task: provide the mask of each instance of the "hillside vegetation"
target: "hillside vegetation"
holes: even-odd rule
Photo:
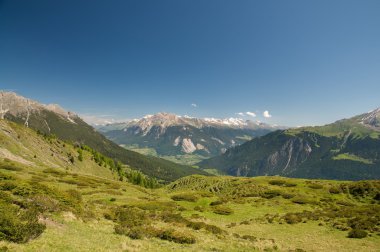
[[[130,151],[117,145],[100,134],[78,117],[74,117],[70,120],[67,119],[51,111],[44,110],[37,112],[31,112],[29,116],[28,123],[29,127],[44,134],[50,135],[53,134],[63,140],[83,145],[86,145],[90,147],[104,155],[117,160],[129,166],[133,169],[138,170],[149,176],[154,177],[165,182],[169,182],[181,177],[193,174],[201,174],[208,175],[206,173],[188,166],[181,165],[162,159],[150,156],[145,156],[136,152]],[[24,116],[14,116],[11,114],[5,114],[7,119],[24,125],[25,120]]]
[[[60,168],[46,168],[42,166],[31,166],[7,159],[0,161],[0,224],[0,248],[5,251],[101,251],[249,251],[377,251],[380,240],[380,181],[341,182],[317,180],[290,179],[278,177],[243,178],[191,176],[183,178],[159,189],[149,189],[111,178],[113,174],[109,174],[110,179]]]

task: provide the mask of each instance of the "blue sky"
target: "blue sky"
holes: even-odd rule
[[[323,124],[364,112],[380,106],[380,1],[320,0],[259,1],[185,0],[158,1],[132,0],[88,1],[72,0],[58,1],[0,0],[0,89],[14,91],[44,103],[57,103],[82,115],[119,118],[132,118],[163,111],[202,117],[237,117],[239,112],[252,112],[256,114],[255,118],[246,115],[243,117],[290,126]],[[263,111],[268,111],[272,117],[264,118]]]

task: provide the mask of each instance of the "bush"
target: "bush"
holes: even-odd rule
[[[295,187],[298,185],[296,183],[288,182],[287,182],[283,185],[286,187]]]
[[[215,201],[214,201],[210,203],[210,206],[214,206],[223,204],[223,202],[219,200]]]
[[[239,238],[247,240],[254,242],[258,241],[256,240],[258,239],[254,236],[250,235],[244,235]]]
[[[161,213],[160,217],[162,221],[169,223],[178,223],[186,225],[188,225],[189,221],[180,214],[176,214],[169,211],[168,211]]]
[[[61,171],[58,169],[50,168],[46,168],[48,169],[44,169],[43,172],[49,174],[57,176],[65,176],[66,174],[65,172]]]
[[[262,195],[263,198],[270,199],[281,195],[282,192],[278,190],[268,190],[270,191],[265,191]]]
[[[367,236],[367,232],[363,230],[358,229],[354,229],[352,230],[348,233],[348,237],[351,238],[359,238],[357,239],[365,238]]]
[[[28,204],[30,207],[35,209],[39,212],[43,213],[44,212],[56,212],[60,210],[60,205],[58,201],[46,195],[37,195],[30,198],[30,202]]]
[[[195,211],[204,212],[206,210],[205,207],[201,206],[195,206],[194,209]]]
[[[7,180],[14,180],[15,178],[13,176],[5,174],[1,172],[0,173],[0,181]]]
[[[323,185],[314,183],[311,184],[307,186],[310,188],[313,189],[322,189],[323,187]]]
[[[179,232],[172,229],[167,229],[169,230],[161,230],[157,232],[157,236],[155,237],[162,239],[162,240],[166,240],[182,244],[194,244],[196,241],[194,237],[192,235]]]
[[[36,212],[27,210],[20,210],[16,207],[6,203],[2,202],[0,205],[0,240],[6,240],[11,242],[20,243],[24,243],[41,235],[45,228],[43,224],[38,223],[38,217]]]
[[[120,224],[119,224],[115,226],[115,232],[116,234],[125,235],[131,238],[132,239],[141,239],[146,236],[145,235],[146,233],[143,227],[142,226],[130,227]]]
[[[379,201],[380,201],[380,193],[377,193],[374,197],[373,199]]]
[[[203,222],[192,222],[190,220],[186,226],[192,229],[196,230],[205,229],[205,230],[214,234],[222,234],[223,232],[224,231],[220,228],[214,225],[207,224]]]
[[[329,187],[329,192],[332,194],[340,194],[342,191],[341,192],[340,188],[336,187],[331,187],[330,189]]]
[[[222,234],[224,231],[220,228],[214,225],[206,224],[205,228],[204,226],[205,230],[206,230],[214,234]]]
[[[0,165],[0,169],[2,169],[12,171],[20,171],[24,170],[22,168],[9,163],[7,164],[2,164]]]
[[[220,215],[229,215],[233,214],[233,210],[230,208],[226,206],[221,205],[217,205],[219,206],[214,207],[213,212]]]
[[[268,182],[271,186],[272,185],[282,186],[287,182],[283,180],[272,180]]]
[[[181,201],[196,202],[198,200],[198,196],[194,194],[185,193],[181,194],[174,195],[170,198],[173,199],[175,201]]]
[[[283,193],[281,194],[284,199],[290,199],[294,197],[296,195],[288,193],[287,193]]]
[[[117,222],[124,226],[128,228],[131,228],[137,226],[141,226],[145,225],[149,223],[149,219],[148,219],[146,214],[145,211],[132,207],[121,207],[116,210],[115,216],[117,220]]]
[[[305,197],[299,197],[301,196],[294,198],[292,200],[293,203],[300,204],[307,204],[314,203],[313,201]]]
[[[206,223],[202,222],[190,222],[187,224],[187,228],[188,227],[195,230],[199,230],[205,227]]]
[[[289,215],[289,213],[284,216],[284,221],[285,219],[286,223],[290,224],[294,224],[302,222],[302,218],[299,215],[290,213]]]

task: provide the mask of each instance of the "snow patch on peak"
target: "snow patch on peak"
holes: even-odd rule
[[[142,118],[144,119],[148,119],[154,116],[150,114],[147,115],[146,115]],[[139,121],[139,119],[134,119],[137,121]]]

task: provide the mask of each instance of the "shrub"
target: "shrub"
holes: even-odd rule
[[[17,188],[17,185],[12,181],[4,181],[6,182],[0,183],[0,189],[3,191],[11,191],[16,188]]]
[[[0,203],[0,240],[6,240],[11,242],[20,243],[24,243],[31,239],[37,238],[44,231],[45,227],[43,224],[38,223],[38,217],[36,212],[27,210],[20,210],[16,207],[9,204],[4,203]]]
[[[281,196],[285,199],[290,199],[294,197],[295,195],[294,194],[286,193],[282,193]]]
[[[46,168],[48,169],[44,169],[43,172],[46,173],[57,176],[62,176],[66,175],[66,173],[57,169],[51,168]]]
[[[268,183],[272,185],[282,186],[287,182],[283,180],[272,180],[268,182]]]
[[[187,225],[186,226],[192,229],[196,230],[205,229],[205,230],[214,234],[222,234],[223,232],[224,231],[220,228],[214,225],[207,224],[203,222],[195,222],[189,221]]]
[[[332,194],[338,194],[342,192],[340,188],[338,187],[331,187],[330,189],[329,187],[329,192]]]
[[[166,240],[182,244],[194,244],[196,241],[194,237],[192,235],[183,233],[172,229],[167,229],[169,230],[161,230],[157,232],[157,236],[155,237],[162,239],[162,240]]]
[[[284,221],[285,219],[286,223],[290,224],[294,224],[302,222],[302,218],[299,215],[295,214],[289,213],[284,216]]]
[[[307,186],[310,188],[313,189],[322,189],[323,187],[323,185],[314,183],[311,184]]]
[[[0,167],[2,169],[12,171],[20,171],[24,170],[20,167],[14,165],[10,163],[6,164],[1,164]]]
[[[365,238],[367,236],[367,232],[363,230],[358,229],[354,229],[352,230],[348,233],[348,237],[351,238],[359,238],[357,239]]]
[[[180,214],[176,214],[169,211],[167,211],[162,213],[161,214],[160,218],[161,216],[162,221],[172,223],[181,223],[186,225],[190,222]]]
[[[223,202],[219,200],[215,201],[214,201],[210,203],[210,206],[214,206],[223,204]]]
[[[263,198],[270,199],[281,195],[281,191],[277,190],[268,190],[270,191],[265,191],[262,195]]]
[[[341,200],[336,201],[337,204],[345,206],[354,206],[354,204],[350,202]]]
[[[220,215],[231,215],[233,212],[234,211],[230,208],[226,206],[221,205],[217,205],[219,206],[214,207],[213,212]]]
[[[206,210],[205,207],[201,206],[195,206],[194,209],[195,211],[204,212]]]
[[[203,228],[206,228],[204,229],[214,234],[222,234],[224,231],[220,228],[214,225],[205,224],[207,225]]]
[[[190,222],[187,224],[187,228],[188,227],[195,230],[199,230],[205,227],[206,224],[203,222]]]
[[[145,236],[145,232],[142,226],[133,227],[129,227],[122,224],[117,224],[114,229],[116,234],[125,235],[126,235],[132,239],[140,239],[144,237]]]
[[[5,174],[1,172],[0,173],[0,181],[7,180],[14,180],[14,177],[10,175]]]
[[[295,187],[298,185],[296,183],[288,182],[287,182],[283,185],[286,187]]]
[[[176,201],[181,201],[196,202],[198,200],[198,196],[194,194],[186,193],[181,194],[173,195],[171,198]]]
[[[314,203],[313,201],[305,197],[302,197],[298,196],[300,197],[296,197],[292,199],[292,202],[298,204],[307,204]]]
[[[249,235],[244,235],[239,238],[247,240],[254,242],[258,240],[257,239],[255,236]]]
[[[373,199],[379,201],[380,201],[380,193],[377,193],[374,197]]]
[[[60,205],[58,201],[46,195],[37,195],[30,198],[30,202],[28,204],[30,207],[35,209],[39,212],[43,213],[44,212],[56,212],[60,210]]]

